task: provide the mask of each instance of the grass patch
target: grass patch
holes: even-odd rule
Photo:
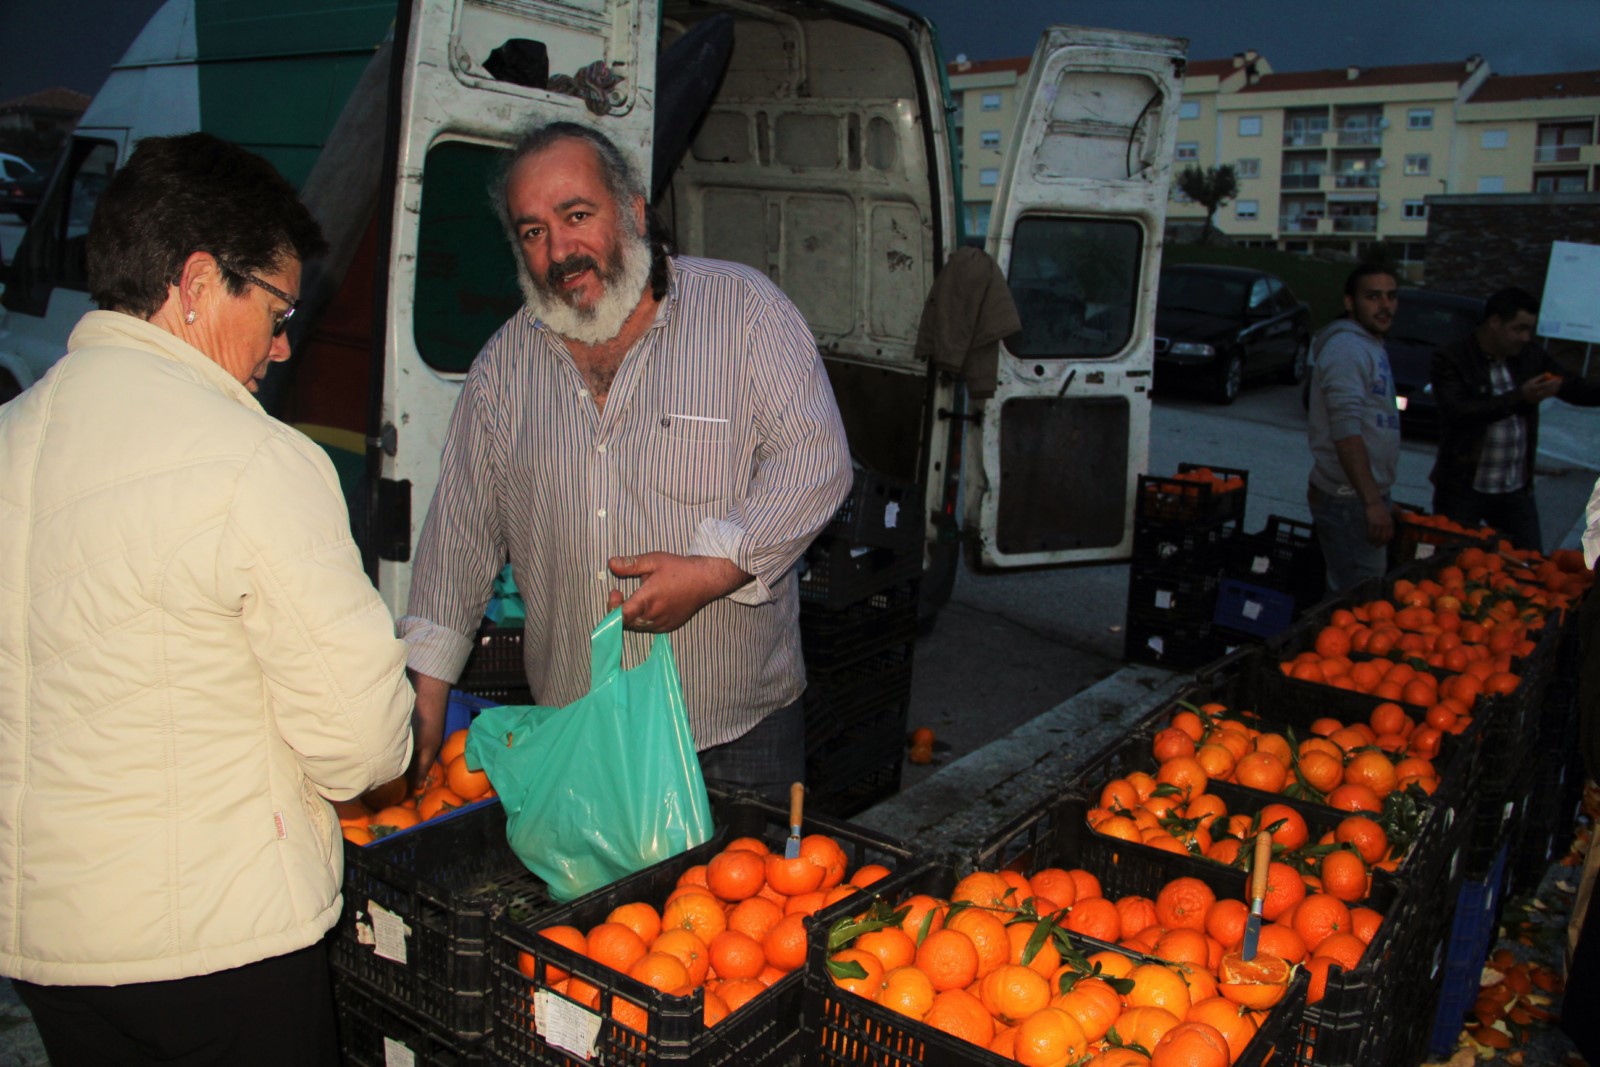
[[[1252,268],[1275,274],[1301,299],[1311,306],[1311,326],[1314,331],[1343,314],[1343,288],[1345,279],[1356,264],[1328,262],[1297,253],[1266,249],[1231,246],[1167,243],[1163,249],[1163,264],[1199,263]]]

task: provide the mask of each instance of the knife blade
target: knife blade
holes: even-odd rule
[[[802,817],[805,789],[803,782],[795,782],[791,784],[789,820],[790,832],[784,847],[784,859],[796,859],[800,854]]]
[[[1256,837],[1250,884],[1251,904],[1240,955],[1244,961],[1252,960],[1256,955],[1262,919],[1263,901],[1266,890],[1272,840],[1270,833],[1262,830]]]

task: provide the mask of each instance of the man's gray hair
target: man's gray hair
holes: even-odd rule
[[[627,156],[604,134],[588,126],[566,121],[555,121],[532,126],[522,134],[496,175],[491,190],[497,213],[514,246],[517,242],[508,207],[508,183],[511,172],[522,159],[542,151],[563,139],[583,140],[594,148],[599,162],[602,178],[624,218],[632,218],[632,204],[635,196],[648,202],[648,194],[643,180]]]

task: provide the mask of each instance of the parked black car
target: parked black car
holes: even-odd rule
[[[42,196],[48,176],[46,171],[35,168],[19,157],[0,152],[0,211],[13,213],[25,222],[29,221]]]
[[[1402,432],[1427,436],[1438,432],[1438,411],[1431,384],[1431,362],[1435,351],[1470,334],[1482,317],[1485,301],[1481,298],[1422,288],[1402,288],[1400,292],[1395,316],[1385,343],[1400,409]],[[1303,397],[1303,403],[1308,403],[1308,392]]]
[[[1292,385],[1303,379],[1308,363],[1311,311],[1277,276],[1254,269],[1211,265],[1187,264],[1167,267],[1161,272],[1157,297],[1155,356],[1157,375],[1164,380],[1179,376],[1200,380],[1213,400],[1225,405],[1234,402],[1246,379],[1275,372],[1281,381]]]

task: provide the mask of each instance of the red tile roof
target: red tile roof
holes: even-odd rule
[[[965,63],[951,62],[947,64],[948,73],[953,76],[989,73],[1001,71],[1012,71],[1020,75],[1027,72],[1032,56],[1022,56],[979,61],[970,61]]]
[[[1243,88],[1240,92],[1257,93],[1280,91],[1301,92],[1314,90],[1383,85],[1405,85],[1447,82],[1459,85],[1471,75],[1464,61],[1457,61],[1364,68],[1360,68],[1357,79],[1349,79],[1346,68],[1290,72],[1276,71],[1261,78],[1258,83]]]
[[[1581,97],[1600,97],[1600,70],[1589,70],[1523,75],[1507,75],[1491,74],[1470,98],[1470,103],[1485,103],[1540,99],[1557,99]]]
[[[1186,66],[1186,77],[1202,77],[1213,76],[1221,78],[1233,73],[1237,69],[1233,57],[1223,59],[1201,60],[1190,60]]]
[[[88,95],[59,87],[39,91],[9,100],[0,102],[0,110],[8,111],[25,110],[50,110],[80,113],[86,109],[93,99]]]

